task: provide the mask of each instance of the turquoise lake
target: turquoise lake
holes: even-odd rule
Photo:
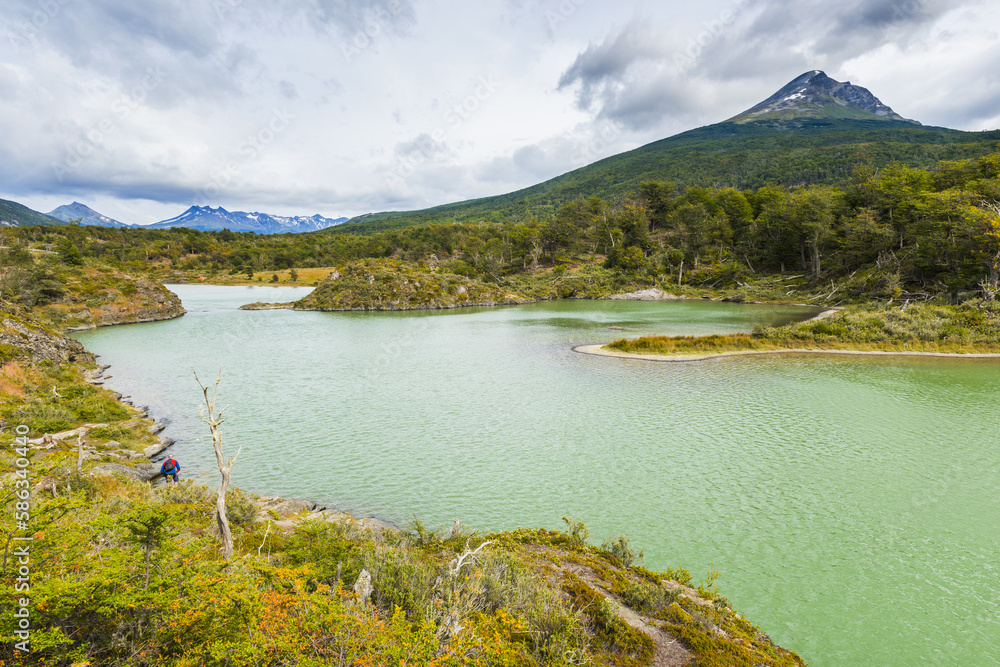
[[[558,301],[518,307],[399,313],[328,313],[237,310],[244,302],[293,300],[308,288],[173,286],[190,313],[174,321],[106,328],[73,335],[111,367],[108,385],[168,421],[183,476],[215,485],[219,478],[206,428],[198,419],[200,393],[193,374],[210,383],[221,369],[220,404],[229,406],[222,434],[228,455],[243,447],[233,473],[234,484],[258,493],[316,500],[334,507],[404,525],[415,515],[428,524],[450,525],[454,517],[477,529],[563,528],[562,515],[586,521],[593,543],[623,533],[645,550],[647,568],[686,567],[700,581],[712,566],[723,573],[717,585],[739,611],[812,665],[987,665],[1000,663],[1000,363],[988,360],[782,355],[665,364],[573,353],[573,346],[647,334],[693,335],[745,331],[760,323],[780,323],[810,317],[814,309],[705,302]]]

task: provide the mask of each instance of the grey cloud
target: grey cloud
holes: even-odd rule
[[[558,88],[563,89],[579,83],[578,103],[581,108],[590,109],[598,98],[607,95],[624,82],[629,71],[635,64],[660,61],[665,55],[663,44],[652,30],[638,21],[634,21],[624,27],[616,30],[600,44],[592,44],[579,56],[560,78]]]
[[[358,33],[367,33],[371,38],[382,32],[403,33],[415,24],[415,12],[412,0],[313,0],[305,5],[303,11],[310,22],[319,29],[334,29],[346,37]]]
[[[855,0],[843,4],[816,0],[771,0],[765,3],[755,3],[749,6],[747,19],[734,21],[698,50],[696,68],[699,72],[723,81],[779,71],[792,77],[810,69],[835,69],[841,63],[890,42],[904,46],[923,34],[927,26],[955,6],[945,0]]]
[[[427,159],[448,153],[448,146],[444,143],[436,140],[426,133],[419,135],[412,140],[398,143],[395,147],[395,155],[402,157],[407,157],[415,155],[419,155]]]
[[[16,56],[30,59],[36,50],[54,49],[80,71],[92,76],[118,81],[124,89],[136,85],[148,77],[150,70],[160,73],[155,90],[150,90],[145,102],[152,106],[168,107],[191,98],[240,94],[240,74],[255,56],[250,50],[228,42],[211,3],[181,3],[169,0],[147,0],[138,4],[129,0],[92,0],[85,2],[66,0],[39,3],[28,0],[13,0],[7,29],[24,36],[23,22],[32,22],[37,28],[28,38],[12,42]],[[42,21],[38,13],[40,7],[49,8]]]
[[[293,100],[298,99],[299,96],[295,85],[287,80],[283,80],[278,83],[278,89],[282,96],[289,100]]]
[[[635,130],[660,126],[665,119],[697,118],[721,104],[742,103],[741,91],[750,86],[765,91],[811,69],[836,70],[842,63],[890,42],[904,47],[925,34],[927,27],[955,6],[945,0],[855,0],[845,3],[831,3],[824,0],[738,0],[715,16],[707,15],[696,33],[671,40],[666,26],[636,21],[610,32],[602,42],[594,43],[578,55],[559,80],[559,89],[577,85],[577,104],[582,109]],[[722,92],[713,98],[696,94],[699,84]]]

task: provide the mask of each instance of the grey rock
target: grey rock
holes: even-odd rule
[[[149,446],[144,449],[142,453],[144,457],[149,458],[156,456],[164,451],[167,447],[161,442],[154,444]]]
[[[367,569],[363,569],[360,574],[354,587],[354,591],[358,597],[357,600],[359,604],[367,604],[374,590],[372,584],[371,576]]]
[[[629,293],[613,295],[607,298],[614,300],[656,301],[679,300],[681,297],[668,293],[657,287],[647,289]]]
[[[10,306],[5,302],[0,302],[0,344],[11,345],[36,360],[47,360],[55,363],[74,362],[92,362],[94,358],[79,342],[47,329],[36,323],[19,315],[15,306]]]
[[[127,465],[110,463],[96,466],[92,469],[93,474],[108,475],[114,475],[119,474],[138,481],[151,481],[160,475],[160,467],[152,463],[142,463],[138,464],[133,467]]]

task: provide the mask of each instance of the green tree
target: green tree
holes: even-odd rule
[[[82,266],[84,262],[83,257],[78,247],[67,237],[61,237],[55,245],[56,251],[59,255],[62,262],[71,266]]]
[[[144,505],[136,508],[126,515],[122,523],[128,531],[127,540],[142,548],[144,552],[144,588],[148,588],[149,582],[151,559],[153,551],[161,546],[170,535],[168,524],[171,516],[163,508]]]
[[[649,212],[649,230],[664,229],[667,225],[668,217],[675,206],[676,186],[673,182],[644,181],[639,184],[638,194]]]
[[[819,279],[821,272],[821,256],[833,238],[835,195],[830,190],[823,188],[810,188],[792,198],[792,211],[793,223],[799,228],[804,270],[808,264],[814,279]],[[807,252],[810,259],[804,259]]]

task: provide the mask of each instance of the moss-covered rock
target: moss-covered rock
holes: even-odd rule
[[[70,331],[90,329],[121,324],[158,321],[179,317],[186,312],[177,296],[161,284],[142,276],[137,277],[117,271],[103,271],[95,269],[83,269],[65,278],[66,292],[58,302],[35,309],[35,316],[61,329]]]
[[[0,363],[21,358],[31,361],[68,362],[93,362],[94,358],[80,343],[39,324],[25,316],[24,312],[15,305],[5,301],[0,301]]]

